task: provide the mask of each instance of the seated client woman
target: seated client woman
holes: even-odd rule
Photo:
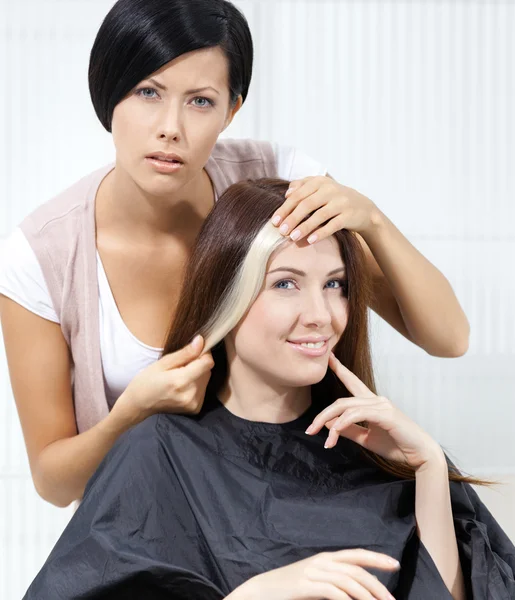
[[[313,600],[376,599],[391,598],[417,600],[515,598],[515,548],[469,484],[484,482],[460,474],[435,440],[384,397],[375,395],[367,329],[367,282],[360,245],[352,233],[342,231],[312,246],[282,238],[269,219],[282,202],[288,183],[279,179],[236,183],[225,192],[204,223],[187,268],[183,291],[164,353],[180,349],[200,332],[215,360],[204,404],[198,415],[157,414],[122,435],[89,482],[82,502],[28,592],[26,599],[124,598]]]

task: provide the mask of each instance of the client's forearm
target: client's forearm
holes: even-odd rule
[[[416,491],[415,512],[417,524],[417,534],[431,556],[447,587],[455,600],[466,600],[465,589],[454,526],[448,476],[448,468],[443,452],[432,461],[423,466],[416,473]]]
[[[225,600],[259,600],[259,596],[253,586],[253,579],[250,579],[239,586],[228,595],[225,598]]]

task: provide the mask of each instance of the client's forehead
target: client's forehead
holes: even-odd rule
[[[269,262],[267,272],[282,267],[292,267],[305,272],[316,271],[320,271],[327,272],[344,266],[337,241],[334,237],[331,237],[311,245],[304,241],[296,242],[288,241],[276,250],[272,255]]]

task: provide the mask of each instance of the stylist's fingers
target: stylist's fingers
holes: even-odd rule
[[[158,361],[161,367],[167,370],[185,366],[186,365],[199,356],[204,346],[204,339],[198,334],[192,341],[192,342],[179,350],[165,355]]]
[[[206,353],[198,358],[193,360],[185,366],[162,372],[160,376],[164,395],[158,404],[158,412],[170,412],[184,414],[198,414],[201,409],[204,402],[206,389],[211,375],[211,370],[215,364],[210,353]]]
[[[187,365],[178,369],[176,374],[186,383],[193,382],[212,369],[214,365],[214,361],[210,352],[206,353],[198,358],[193,360]]]
[[[304,185],[310,178],[303,178],[305,179],[291,181],[288,189],[285,195],[285,200],[279,208],[274,214],[271,219],[273,224],[277,226],[290,214],[297,205],[299,201],[297,197],[292,200],[288,199],[294,191],[296,191]]]

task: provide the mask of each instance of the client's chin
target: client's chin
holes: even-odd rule
[[[327,361],[323,364],[314,364],[305,366],[302,370],[294,369],[289,373],[289,384],[293,387],[304,387],[313,385],[319,383],[324,377],[327,371]]]

